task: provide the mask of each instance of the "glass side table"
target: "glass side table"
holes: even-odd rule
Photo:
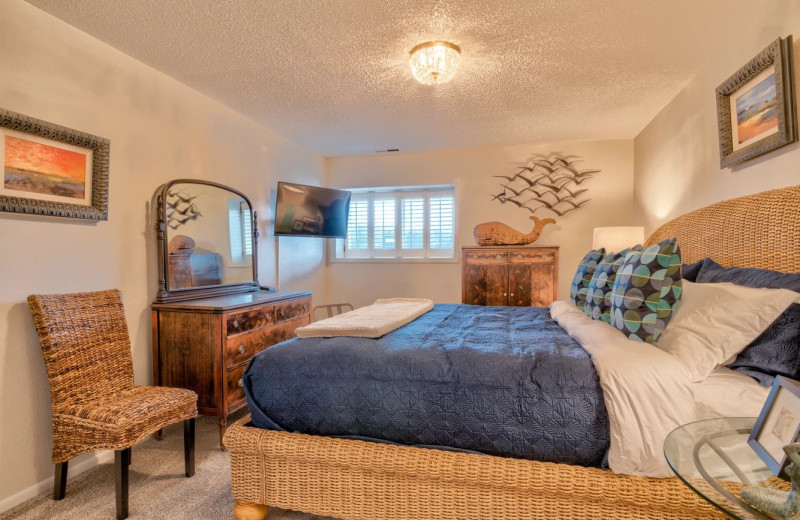
[[[756,418],[723,418],[697,421],[678,427],[667,436],[664,446],[666,460],[677,476],[688,486],[699,495],[724,513],[735,519],[758,519],[769,520],[769,518],[743,502],[738,491],[745,485],[761,483],[788,490],[789,483],[775,478],[771,472],[746,442],[755,423]]]

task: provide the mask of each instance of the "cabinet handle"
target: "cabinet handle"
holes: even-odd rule
[[[238,387],[243,388],[243,378],[240,378],[237,384]]]
[[[541,259],[544,260],[546,260],[548,258],[547,255],[541,255]]]
[[[514,295],[514,293],[510,293],[510,296],[513,297]]]
[[[239,324],[238,320],[234,320],[233,323],[233,327],[238,328]]]
[[[523,257],[520,253],[518,256],[517,254],[517,258],[521,260]]]
[[[285,317],[285,309],[283,308],[282,307],[279,311],[281,317]]]
[[[245,348],[244,345],[240,345],[240,346],[238,350],[239,354],[243,354],[245,352]]]
[[[305,304],[303,306],[303,311],[306,312],[308,311],[308,306],[309,305]]]
[[[503,296],[507,296],[507,293],[503,293]]]
[[[478,258],[475,254],[474,256],[473,254],[472,259],[477,259]]]
[[[501,259],[501,255],[496,255],[496,259],[499,259],[497,260]]]

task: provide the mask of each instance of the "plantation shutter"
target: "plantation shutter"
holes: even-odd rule
[[[348,217],[348,227],[347,238],[335,240],[333,252],[335,258],[373,258],[380,259],[403,258],[415,259],[428,258],[454,258],[455,244],[455,207],[454,186],[436,186],[353,189]]]
[[[372,193],[373,205],[373,246],[372,257],[396,257],[396,198],[393,193]]]
[[[408,258],[411,257],[425,257],[426,228],[425,207],[425,198],[424,193],[407,192],[400,194],[401,222],[400,220],[401,244],[399,256]]]
[[[344,256],[347,258],[364,258],[370,256],[369,237],[369,200],[368,193],[352,193],[348,217],[348,223],[347,236],[344,247]]]
[[[449,194],[440,192],[436,193],[435,192],[428,195],[429,219],[429,241],[427,255],[429,257],[452,257],[454,250],[454,201],[452,193]]]

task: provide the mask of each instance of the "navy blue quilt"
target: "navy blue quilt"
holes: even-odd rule
[[[541,307],[490,307],[443,304],[408,324],[378,339],[345,337],[293,339],[263,351],[252,359],[244,375],[244,387],[254,426],[319,435],[363,438],[411,445],[461,449],[495,455],[600,467],[609,446],[608,419],[599,380],[589,355],[549,317],[549,309]]]

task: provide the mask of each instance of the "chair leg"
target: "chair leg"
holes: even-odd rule
[[[184,420],[184,444],[185,466],[185,475],[188,477],[192,477],[195,473],[195,418]]]
[[[68,467],[68,461],[55,464],[54,489],[53,500],[60,500],[65,497]]]
[[[128,503],[129,489],[128,474],[131,448],[115,451],[115,464],[116,504],[116,516],[118,520],[125,520],[128,516]]]

